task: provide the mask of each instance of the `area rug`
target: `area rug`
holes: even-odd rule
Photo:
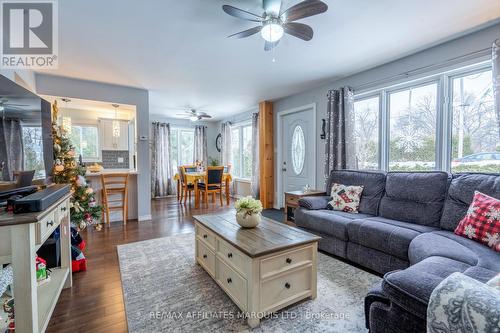
[[[245,320],[237,307],[204,270],[194,260],[194,234],[190,233],[117,246],[129,332],[362,332],[366,332],[364,318],[363,301],[367,292],[380,278],[322,253],[318,254],[318,297],[314,300],[307,300],[293,305],[261,321],[261,325],[253,330],[245,324]]]

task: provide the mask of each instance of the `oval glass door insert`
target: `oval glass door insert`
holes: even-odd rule
[[[291,152],[292,156],[292,162],[293,170],[296,175],[299,175],[303,170],[305,159],[305,140],[304,133],[301,126],[297,125],[293,131],[292,140]]]

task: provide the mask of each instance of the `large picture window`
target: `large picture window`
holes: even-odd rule
[[[173,173],[174,174],[178,172],[178,166],[185,165],[191,165],[195,162],[193,161],[194,155],[194,129],[171,128],[170,134],[171,144],[171,158]]]
[[[231,171],[234,177],[242,179],[250,179],[252,174],[252,129],[251,125],[242,125],[238,126],[233,126],[231,130],[231,157],[232,159],[231,164],[232,166]]]
[[[495,112],[491,63],[485,62],[463,68],[445,72],[409,82],[404,82],[355,95],[354,112],[354,134],[357,165],[359,169],[379,169],[391,171],[424,171],[437,170],[457,172],[491,172],[500,173],[500,115]]]
[[[39,126],[22,126],[23,145],[24,161],[24,166],[23,170],[35,170],[34,179],[40,179],[46,177],[44,162],[42,128]]]
[[[97,125],[72,125],[71,130],[70,139],[75,148],[76,154],[82,156],[83,161],[88,162],[95,162],[100,160],[100,156],[99,151],[98,129]]]
[[[389,136],[390,140],[389,153],[389,170],[394,171],[425,171],[434,170],[436,166],[436,110],[437,84],[435,84],[413,87],[389,94],[389,99],[390,131]]]

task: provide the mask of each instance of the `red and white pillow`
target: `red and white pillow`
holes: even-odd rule
[[[331,190],[331,196],[332,200],[329,202],[329,207],[334,210],[342,211],[352,213],[358,213],[359,205],[362,192],[364,187],[362,186],[348,186],[340,184],[333,183]]]
[[[500,252],[500,200],[489,196],[477,191],[475,191],[474,197],[465,217],[460,222],[454,232],[458,235],[477,241],[486,245],[496,251]]]

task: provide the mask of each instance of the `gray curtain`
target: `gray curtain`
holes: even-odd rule
[[[13,181],[13,172],[23,170],[24,160],[23,142],[22,133],[22,127],[19,119],[0,119],[0,158],[2,159],[0,162],[0,169],[3,165],[2,173],[1,171],[2,180],[9,181]]]
[[[325,154],[325,178],[327,178],[332,170],[352,168],[356,168],[355,157],[355,146],[353,133],[354,121],[353,106],[354,108],[354,97],[353,90],[347,86],[338,90],[329,90],[328,95],[326,131]]]
[[[194,161],[202,161],[204,166],[208,165],[207,139],[207,126],[195,126],[194,137]]]
[[[497,122],[498,138],[500,143],[500,39],[498,39],[493,43],[492,52],[493,76],[494,97],[495,103],[496,118]]]
[[[171,159],[170,125],[165,123],[154,122],[152,132],[152,197],[155,198],[168,196],[166,195],[174,194]]]
[[[252,116],[252,175],[251,182],[252,196],[258,200],[260,196],[260,187],[259,180],[260,182],[259,173],[259,113],[253,113]]]
[[[231,162],[231,123],[229,122],[223,122],[221,125],[221,146],[220,157],[221,165],[226,166]]]

